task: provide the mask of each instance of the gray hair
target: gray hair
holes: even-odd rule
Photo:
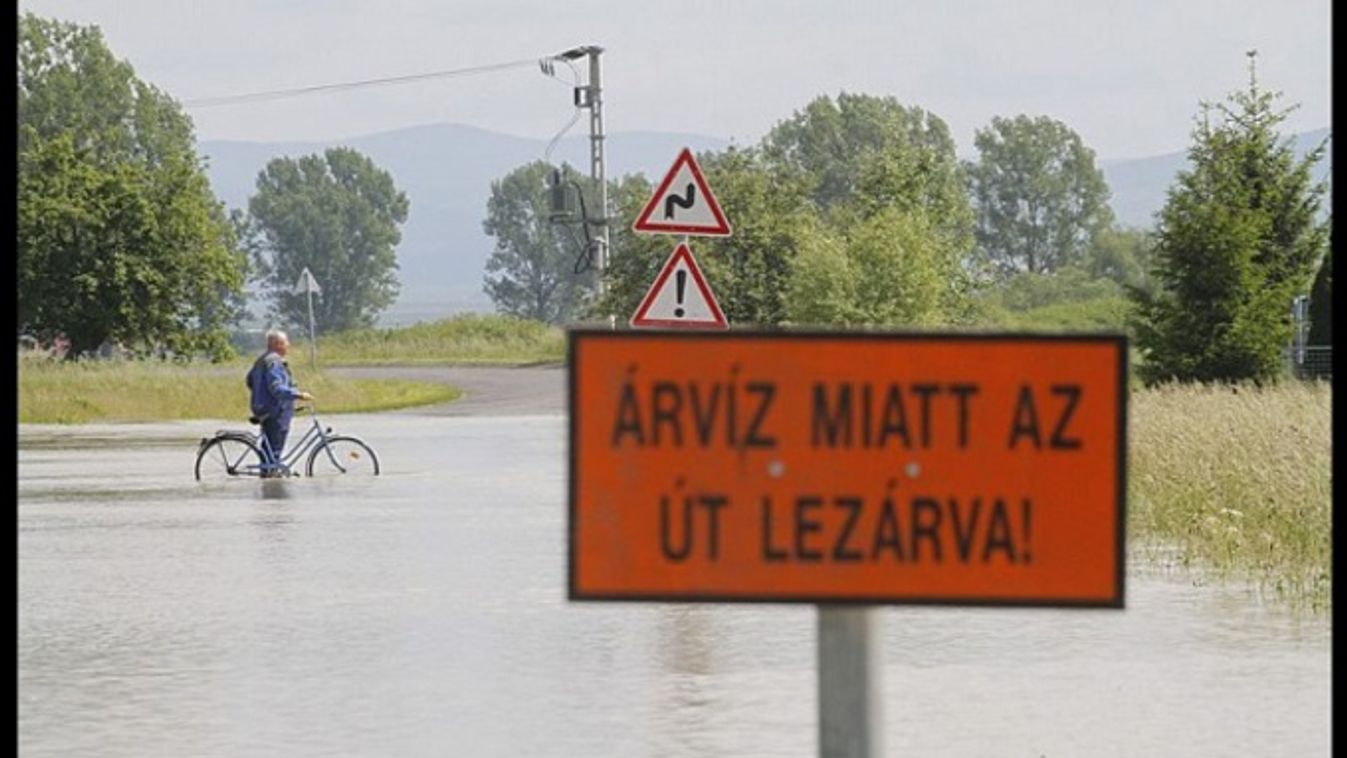
[[[282,340],[288,342],[288,336],[284,331],[277,329],[271,329],[266,332],[266,343],[268,347]]]

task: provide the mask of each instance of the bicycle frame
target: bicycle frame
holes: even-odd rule
[[[289,450],[281,456],[277,463],[264,463],[259,466],[250,464],[241,467],[242,471],[251,473],[254,468],[259,474],[278,469],[286,474],[290,473],[303,457],[318,444],[327,442],[329,429],[324,429],[316,416],[316,410],[311,405],[308,409],[312,423],[296,444],[288,445]],[[276,457],[265,434],[254,434],[250,432],[258,447],[268,459],[275,459]]]

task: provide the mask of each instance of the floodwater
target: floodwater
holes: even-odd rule
[[[816,754],[815,608],[805,605],[567,603],[565,596],[565,422],[562,416],[452,417],[405,413],[329,418],[335,427],[362,436],[380,452],[385,474],[373,481],[252,480],[207,487],[191,478],[196,439],[217,425],[200,423],[21,429],[19,457],[19,753],[24,756],[810,756]],[[1330,621],[1262,604],[1240,586],[1212,585],[1131,562],[1126,610],[882,608],[885,752],[898,756],[1328,756],[1330,748]]]

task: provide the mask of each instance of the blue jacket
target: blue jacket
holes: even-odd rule
[[[295,399],[299,398],[301,391],[295,386],[287,364],[282,357],[275,353],[269,351],[257,359],[248,373],[245,382],[251,392],[250,409],[253,415],[259,419],[276,418],[286,421],[293,415]]]

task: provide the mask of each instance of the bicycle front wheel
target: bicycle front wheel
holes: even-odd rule
[[[380,470],[378,458],[372,449],[365,443],[357,438],[345,436],[334,436],[328,438],[311,452],[307,462],[306,472],[309,477],[315,476],[326,477],[347,475],[352,476],[371,476],[378,475]]]
[[[198,481],[224,480],[238,476],[259,476],[264,459],[261,450],[249,440],[240,436],[220,436],[210,440],[201,447],[196,460],[195,469],[195,476]]]

